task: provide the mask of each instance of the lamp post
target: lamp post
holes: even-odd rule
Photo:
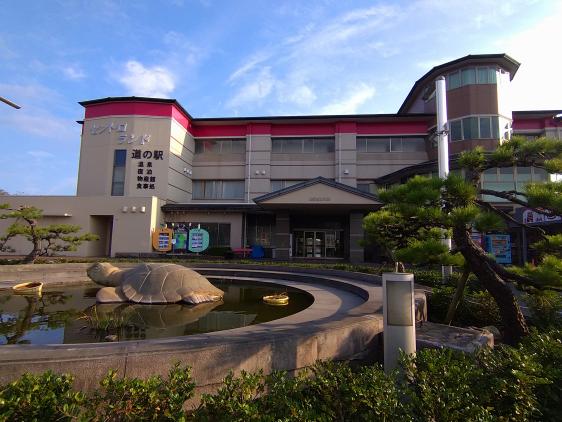
[[[414,276],[410,273],[394,273],[383,273],[383,322],[384,344],[384,369],[386,373],[390,372],[397,367],[401,351],[407,354],[412,354],[416,352],[415,312],[414,297]]]
[[[446,92],[446,82],[445,77],[442,76],[436,79],[436,104],[437,126],[438,148],[438,171],[440,179],[446,179],[449,173],[449,162],[448,139],[447,115]],[[442,276],[444,281],[450,277],[452,273],[452,266],[442,266]],[[450,251],[452,246],[451,238],[445,235],[442,240],[443,244],[447,246]]]
[[[0,97],[0,101],[16,109],[20,109],[21,107],[13,102],[3,97]]]

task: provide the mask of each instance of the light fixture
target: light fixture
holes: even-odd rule
[[[349,174],[349,170],[348,169],[344,169],[344,174],[348,175]]]
[[[143,213],[147,212],[146,211],[146,207],[145,206],[141,206],[140,208],[140,212]]]
[[[132,206],[131,208],[131,212],[134,213],[138,210],[137,209],[136,206]]]
[[[122,208],[122,212],[125,213],[129,212],[128,211],[128,206],[123,206]]]

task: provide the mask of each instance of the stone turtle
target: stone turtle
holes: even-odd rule
[[[222,300],[224,292],[214,286],[203,276],[192,270],[177,264],[157,263],[144,263],[130,269],[121,270],[109,263],[96,263],[87,270],[87,274],[93,281],[106,287],[99,290],[96,297],[98,303],[132,302],[136,303],[153,304],[184,302],[192,304],[197,304],[207,302],[214,302]]]

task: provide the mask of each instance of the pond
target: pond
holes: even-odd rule
[[[224,301],[202,304],[196,306],[181,304],[152,305],[125,303],[109,304],[96,304],[96,294],[100,287],[89,285],[44,290],[42,297],[14,295],[10,290],[0,291],[0,344],[64,344],[153,339],[190,335],[237,328],[282,318],[301,311],[312,304],[313,298],[308,293],[288,286],[246,281],[240,282],[227,279],[213,279],[212,283],[225,292]],[[286,292],[290,299],[287,306],[275,306],[264,304],[262,296]]]

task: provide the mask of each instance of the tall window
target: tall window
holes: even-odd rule
[[[492,67],[470,67],[472,68],[467,68],[453,72],[447,75],[447,89],[450,90],[458,88],[462,86],[478,84],[497,84],[496,72],[496,68]]]
[[[246,149],[246,139],[195,139],[195,154],[209,153],[218,154],[236,154],[245,153]]]
[[[455,141],[473,139],[499,139],[499,127],[498,116],[472,116],[461,119],[455,120],[449,122],[450,132],[450,140]]]
[[[418,137],[356,137],[356,146],[357,152],[377,153],[382,152],[425,152],[425,142],[424,138]]]
[[[531,182],[538,182],[547,181],[549,177],[548,173],[542,169],[534,167],[517,167],[511,167],[491,168],[484,171],[481,182],[484,189],[489,189],[499,191],[510,191],[515,190],[521,192],[525,192],[527,184]],[[505,202],[506,200],[492,196],[483,195],[484,200],[492,202]]]
[[[304,182],[304,180],[271,180],[271,190],[272,192]]]
[[[294,153],[298,154],[305,153],[327,153],[334,152],[335,148],[335,139],[332,137],[308,137],[306,138],[272,138],[272,153]]]
[[[111,196],[124,196],[124,188],[125,174],[126,162],[127,150],[114,150],[114,160],[112,180],[112,185]]]
[[[245,185],[244,180],[193,180],[193,199],[244,199]]]

